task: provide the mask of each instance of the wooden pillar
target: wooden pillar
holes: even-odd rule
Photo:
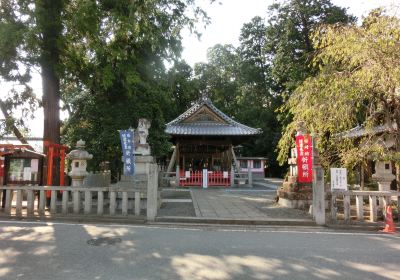
[[[180,181],[180,165],[179,167],[180,161],[180,156],[179,147],[179,143],[177,143],[176,146],[176,176],[176,187],[179,187]]]
[[[172,172],[173,168],[175,164],[176,158],[177,149],[176,146],[171,157],[169,164],[167,168],[167,172]]]
[[[64,175],[65,163],[65,151],[64,147],[61,147],[60,150],[60,174],[60,186],[65,186],[65,179]]]
[[[47,184],[48,186],[52,186],[53,184],[53,172],[54,148],[53,146],[49,146],[48,149],[47,169]],[[47,199],[51,199],[51,191],[46,191],[46,197]]]
[[[47,170],[47,184],[48,186],[52,186],[52,182],[53,168],[53,161],[54,147],[50,146],[49,145],[48,149]]]
[[[176,156],[176,165],[179,166],[180,166],[180,145],[178,142],[176,145],[176,153],[177,151]]]
[[[231,172],[230,170],[231,175],[231,179],[230,177],[231,182],[229,183],[231,183],[231,187],[234,187],[235,183],[235,175],[233,166],[231,166]]]

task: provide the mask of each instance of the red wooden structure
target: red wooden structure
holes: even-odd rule
[[[56,160],[59,160],[59,175],[60,173],[59,180],[59,186],[64,186],[65,184],[64,172],[65,166],[65,159],[66,151],[68,147],[64,145],[48,142],[50,141],[44,141],[44,149],[46,154],[47,160],[47,175],[46,182],[48,186],[52,186],[53,184],[53,173],[54,165]],[[51,192],[49,190],[46,194],[47,197],[50,197]]]
[[[180,174],[180,186],[188,187],[189,186],[202,186],[203,182],[203,172],[201,171],[186,171],[190,173],[188,174],[185,172],[181,171]],[[231,175],[229,173],[224,178],[224,173],[221,171],[208,171],[208,183],[207,185],[211,187],[215,186],[219,186],[226,187],[230,186],[230,179]],[[190,175],[191,176],[186,176],[186,175]]]
[[[13,144],[0,144],[0,177],[4,179],[5,175],[5,156],[7,155],[11,155],[17,150],[21,150],[26,149],[24,150],[34,151],[34,150],[30,145],[26,144],[15,145]]]

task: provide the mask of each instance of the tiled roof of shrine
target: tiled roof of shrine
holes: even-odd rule
[[[369,135],[373,135],[391,131],[392,130],[396,130],[398,129],[396,124],[392,124],[386,124],[375,126],[371,128],[367,128],[364,126],[360,126],[360,125],[349,130],[335,135],[338,137],[343,138],[355,138],[364,136]]]
[[[221,111],[213,104],[209,98],[203,97],[200,101],[196,103],[185,112],[167,124],[166,127],[165,132],[172,135],[198,135],[221,136],[247,136],[260,134],[262,131],[258,128],[253,128],[242,124],[233,120]]]

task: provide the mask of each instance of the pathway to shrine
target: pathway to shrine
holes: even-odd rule
[[[312,222],[311,216],[305,211],[283,207],[276,202],[276,190],[282,183],[282,179],[265,178],[265,179],[254,181],[252,186],[244,185],[240,187],[230,188],[219,188],[211,187],[207,189],[196,187],[163,190],[161,195],[163,203],[158,213],[159,219],[168,218],[177,219],[185,217],[194,221],[198,219],[213,220],[238,221],[244,221],[248,222],[255,221],[281,222],[286,221],[300,222],[301,224]]]
[[[282,207],[277,204],[275,200],[276,196],[276,190],[270,190],[222,189],[209,189],[205,190],[199,189],[191,189],[194,208],[195,208],[196,217],[206,218],[229,219],[264,220],[311,220],[311,217],[304,211]]]

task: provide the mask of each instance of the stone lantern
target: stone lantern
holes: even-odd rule
[[[379,187],[379,191],[390,191],[390,186],[392,181],[396,178],[394,174],[392,172],[392,166],[391,162],[377,161],[375,164],[375,172],[372,176],[373,180],[377,182]]]
[[[71,176],[72,182],[72,186],[76,186],[77,187],[82,186],[84,177],[85,177],[89,174],[86,170],[87,164],[87,160],[92,159],[93,155],[89,154],[85,149],[84,151],[85,145],[85,141],[81,140],[79,140],[76,145],[76,149],[71,151],[66,157],[71,160],[72,160],[71,165],[71,171],[67,175]]]

